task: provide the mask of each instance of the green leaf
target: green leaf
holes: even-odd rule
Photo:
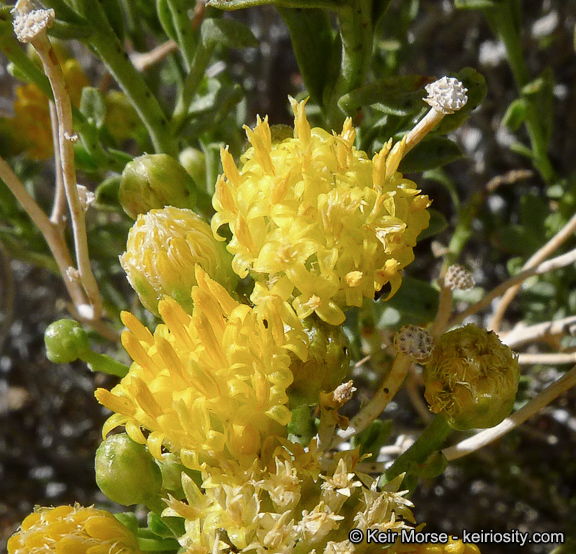
[[[468,9],[472,10],[475,9],[477,10],[497,7],[501,4],[501,0],[455,0],[454,5],[457,9]]]
[[[206,49],[215,44],[222,44],[231,48],[235,48],[258,47],[258,41],[248,26],[238,21],[227,19],[219,19],[211,18],[206,20],[202,23],[201,30],[201,38]]]
[[[168,0],[157,0],[156,6],[158,17],[164,31],[169,38],[176,42],[177,42],[178,36],[176,28],[175,28],[171,10],[169,5]]]
[[[531,160],[533,160],[534,156],[533,152],[531,148],[518,141],[516,141],[510,145],[510,150],[514,152]]]
[[[517,131],[525,121],[527,107],[526,100],[522,98],[518,98],[510,104],[502,120],[502,124],[504,125],[513,131]]]
[[[371,454],[370,462],[371,461],[375,462],[379,454],[380,450],[388,440],[393,429],[393,420],[387,420],[385,421],[378,419],[373,421],[367,429],[352,439],[352,448],[360,447],[360,455]]]
[[[303,80],[313,102],[322,106],[323,93],[327,85],[331,84],[333,76],[330,71],[331,65],[328,61],[334,56],[335,36],[327,11],[316,9],[307,10],[284,8],[279,7],[278,10],[290,33],[293,48]]]
[[[138,530],[138,521],[136,515],[132,512],[123,512],[119,513],[113,514],[116,519],[131,531],[136,534]]]
[[[89,38],[95,31],[90,27],[88,23],[84,24],[79,24],[63,21],[56,19],[53,25],[49,30],[49,35],[62,40],[80,40]]]
[[[89,122],[93,123],[96,127],[100,128],[104,123],[106,115],[106,106],[104,98],[100,92],[95,87],[84,87],[81,94],[80,109],[81,112]]]
[[[429,77],[417,75],[386,77],[355,90],[341,97],[338,103],[340,108],[348,115],[353,115],[360,107],[371,105],[377,110],[396,115],[406,115],[417,112],[425,106],[421,99],[425,96],[424,86],[432,81]]]
[[[426,138],[420,143],[413,148],[402,160],[399,167],[399,171],[403,173],[421,172],[442,166],[461,158],[463,155],[461,149],[452,141],[444,137],[436,136]]]
[[[448,227],[448,222],[443,214],[435,209],[429,208],[428,211],[430,214],[430,221],[429,226],[420,233],[417,238],[418,242],[441,232]]]
[[[95,193],[96,202],[99,206],[105,206],[119,211],[122,209],[118,199],[118,195],[120,186],[120,181],[121,179],[119,175],[115,175],[109,177],[97,186]]]
[[[439,300],[439,293],[437,289],[425,281],[413,278],[409,276],[404,276],[402,284],[399,290],[390,300],[386,301],[385,306],[397,310],[402,316],[399,325],[410,323],[418,325],[427,323],[433,320],[437,312]]]
[[[512,254],[526,257],[535,251],[540,246],[540,241],[534,237],[526,227],[522,225],[513,225],[500,229],[497,235],[497,240],[500,247]]]
[[[527,96],[535,103],[538,114],[538,120],[543,130],[546,142],[549,142],[552,133],[554,113],[554,77],[552,68],[548,67],[542,73],[539,77],[523,87],[521,91],[523,95]]]

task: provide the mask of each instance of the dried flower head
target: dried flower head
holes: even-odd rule
[[[425,88],[429,96],[423,100],[435,109],[435,110],[444,114],[451,114],[461,109],[467,103],[468,99],[466,94],[467,90],[458,79],[444,76],[440,79],[432,83],[428,84]]]
[[[39,34],[52,26],[55,20],[55,13],[54,9],[37,9],[24,13],[17,11],[13,23],[15,33],[18,40],[23,43],[27,43],[33,41]]]
[[[436,343],[429,363],[424,367],[423,376],[426,387],[425,396],[432,412],[444,414],[452,427],[459,430],[494,427],[510,414],[517,390],[520,373],[517,357],[509,348],[501,342],[495,333],[481,329],[472,324],[443,334]]]
[[[25,518],[17,532],[8,540],[7,549],[9,554],[87,553],[94,554],[141,554],[136,536],[116,519],[111,513],[91,507],[76,506],[60,506],[52,508],[37,507],[34,512]]]
[[[143,305],[154,314],[158,315],[158,303],[163,296],[169,296],[176,300],[189,313],[193,305],[191,294],[192,287],[196,285],[195,266],[199,265],[214,279],[232,291],[235,287],[237,278],[230,268],[231,257],[222,244],[214,239],[209,225],[191,210],[169,206],[162,209],[155,209],[139,216],[129,233],[125,252],[120,258],[120,262],[133,288],[138,294]]]
[[[469,290],[475,285],[475,281],[471,273],[462,266],[457,264],[454,264],[449,267],[444,278],[445,286],[452,290]]]
[[[419,362],[424,362],[430,357],[433,347],[433,337],[424,329],[414,325],[405,325],[394,336],[394,344],[397,350],[409,356]]]
[[[392,147],[391,141],[372,159],[354,148],[355,132],[350,119],[346,120],[341,134],[330,134],[319,128],[311,129],[305,114],[305,103],[291,99],[295,120],[294,136],[273,144],[268,121],[259,119],[254,130],[246,129],[252,147],[243,155],[239,169],[226,149],[221,152],[224,174],[219,177],[213,202],[217,211],[211,223],[215,234],[226,224],[234,235],[227,249],[234,255],[233,268],[243,278],[250,272],[257,283],[251,300],[256,303],[270,291],[291,302],[299,317],[304,318],[314,313],[331,325],[341,324],[345,318],[343,310],[350,306],[361,306],[365,297],[371,299],[388,282],[391,286],[390,298],[401,285],[400,271],[412,261],[417,236],[429,224],[428,197],[420,194],[413,182],[405,179],[397,170],[403,151],[403,142]]]

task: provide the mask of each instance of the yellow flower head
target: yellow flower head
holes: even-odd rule
[[[254,309],[236,302],[221,285],[209,278],[200,267],[196,266],[197,285],[192,292],[194,308],[190,316],[172,299],[167,297],[159,303],[159,311],[165,323],[158,326],[153,336],[131,313],[123,313],[123,321],[130,330],[123,335],[123,344],[135,361],[126,377],[111,392],[99,388],[95,394],[101,403],[116,413],[104,425],[104,435],[117,426],[124,425],[129,436],[138,443],[148,443],[149,450],[157,459],[161,459],[162,446],[180,455],[183,464],[196,470],[204,462],[220,464],[227,460],[252,462],[259,452],[263,439],[270,435],[282,435],[291,417],[287,404],[286,388],[292,383],[290,350],[305,359],[307,338],[298,319],[287,304],[278,297],[270,297]],[[150,432],[145,438],[142,428]]]
[[[420,194],[413,182],[403,178],[397,170],[403,151],[403,142],[393,146],[390,140],[371,161],[365,153],[354,149],[355,132],[350,119],[346,120],[341,134],[330,134],[319,128],[311,129],[305,114],[305,102],[291,101],[295,116],[294,137],[273,144],[267,119],[259,120],[254,130],[246,129],[252,146],[242,157],[239,169],[226,149],[221,152],[224,174],[219,177],[213,202],[217,212],[211,221],[215,235],[227,223],[234,235],[227,249],[234,255],[233,270],[243,278],[250,272],[257,282],[251,299],[256,303],[271,290],[292,303],[299,317],[303,319],[314,312],[326,322],[337,326],[345,320],[343,308],[361,305],[364,298],[371,298],[388,282],[391,286],[390,298],[401,285],[400,271],[412,261],[417,236],[429,224],[428,197]]]
[[[191,311],[193,304],[191,296],[192,287],[196,284],[195,265],[199,264],[211,277],[229,289],[234,289],[238,277],[230,269],[230,255],[222,244],[215,240],[208,224],[192,211],[169,206],[162,209],[154,209],[138,217],[129,234],[125,253],[119,259],[131,285],[138,294],[143,305],[154,314],[158,316],[158,302],[165,295],[172,297],[187,311]]]
[[[444,414],[452,427],[459,430],[494,427],[509,415],[512,409],[519,381],[520,373],[517,357],[510,348],[502,343],[496,334],[470,324],[443,334],[436,343],[429,363],[424,367],[423,374],[426,387],[425,396],[432,412]]]
[[[37,507],[33,513],[26,517],[18,531],[8,541],[7,548],[9,554],[43,554],[48,553],[101,554],[141,554],[136,536],[108,512],[90,507],[86,508],[76,505],[51,508]]]

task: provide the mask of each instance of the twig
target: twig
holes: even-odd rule
[[[571,264],[576,261],[576,248],[567,253],[542,263],[536,267],[528,269],[500,284],[487,294],[478,302],[456,316],[449,322],[448,326],[451,327],[458,325],[468,317],[480,311],[491,304],[492,300],[500,296],[511,287],[522,282],[526,279],[534,275],[540,275]]]
[[[351,420],[347,429],[339,433],[333,440],[330,446],[333,449],[341,443],[347,440],[366,429],[382,412],[397,392],[402,384],[413,360],[406,354],[399,352],[394,360],[392,367],[376,393],[369,403]]]
[[[62,275],[65,285],[76,308],[87,305],[87,300],[79,283],[70,279],[68,275],[68,268],[74,264],[67,246],[56,226],[50,221],[48,217],[27,191],[17,176],[6,162],[0,156],[0,177],[6,184],[24,209],[31,218],[44,237]]]
[[[542,262],[561,246],[568,238],[572,237],[576,229],[576,213],[567,223],[563,228],[532,256],[529,259],[522,267],[523,270],[536,266]],[[508,307],[520,289],[522,285],[516,285],[508,290],[497,305],[488,327],[498,333],[505,312]]]
[[[58,227],[62,234],[64,230],[66,210],[66,199],[64,187],[62,167],[59,144],[58,131],[59,133],[57,115],[55,105],[51,99],[49,102],[54,149],[55,163],[55,188],[53,208],[50,217],[50,221]]]
[[[433,338],[436,339],[444,332],[447,327],[448,322],[452,313],[452,306],[453,292],[450,287],[446,286],[444,278],[442,276],[439,280],[440,288],[439,305],[436,317],[429,331]]]
[[[474,436],[464,440],[457,444],[442,450],[448,460],[453,460],[469,454],[496,440],[520,425],[567,390],[576,385],[576,365],[562,377],[543,391],[519,410],[495,427],[480,432]]]
[[[72,107],[62,69],[58,62],[56,54],[48,38],[46,29],[51,26],[55,18],[54,10],[31,10],[27,2],[19,2],[16,7],[18,15],[14,18],[14,26],[17,38],[22,42],[31,44],[35,49],[43,65],[44,71],[50,82],[53,92],[58,122],[58,143],[65,191],[71,217],[75,251],[78,267],[78,275],[91,307],[90,319],[99,319],[102,311],[102,301],[97,283],[91,268],[88,248],[84,209],[78,196],[74,158],[73,142],[78,138],[73,129]]]
[[[500,334],[503,343],[511,347],[516,347],[523,344],[540,340],[549,337],[564,334],[569,327],[576,326],[576,316],[570,316],[559,320],[546,322],[529,326],[522,324],[518,324],[510,331],[504,334]]]
[[[161,61],[170,54],[178,50],[178,46],[176,42],[172,40],[169,40],[145,53],[134,52],[130,54],[130,59],[135,68],[140,72],[144,72],[150,67]]]
[[[416,372],[413,365],[409,371],[407,380],[406,381],[405,389],[409,399],[413,407],[420,417],[425,423],[429,423],[433,417],[424,400],[423,397],[420,386],[421,382],[421,377]]]
[[[576,352],[571,352],[567,353],[538,353],[534,354],[528,353],[520,353],[518,359],[518,363],[522,365],[547,364],[553,365],[560,364],[571,364],[576,363]]]

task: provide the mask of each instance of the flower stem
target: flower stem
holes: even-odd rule
[[[414,443],[402,454],[398,457],[391,467],[385,471],[380,480],[380,486],[390,481],[402,473],[409,471],[414,464],[422,464],[436,451],[440,450],[444,442],[452,431],[446,419],[442,414],[438,414],[434,418]]]
[[[77,137],[74,132],[71,102],[61,67],[46,33],[42,32],[30,41],[41,59],[45,72],[50,82],[53,92],[58,124],[58,142],[57,149],[59,153],[64,187],[70,211],[78,269],[82,285],[90,302],[93,312],[90,318],[96,320],[100,318],[102,307],[102,302],[97,282],[92,271],[88,250],[87,236],[84,210],[81,205],[77,189],[73,142]]]
[[[331,448],[334,448],[338,444],[365,430],[383,411],[400,388],[405,378],[412,363],[411,357],[399,351],[394,361],[389,373],[383,381],[378,390],[372,399],[351,421],[347,429],[341,433],[332,441]]]

